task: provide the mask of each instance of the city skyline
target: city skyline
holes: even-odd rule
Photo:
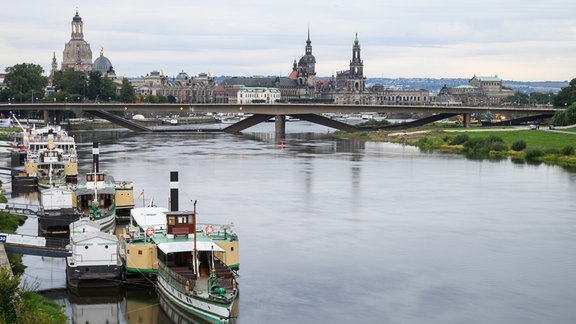
[[[466,4],[461,1],[443,0],[432,2],[409,0],[402,2],[361,0],[352,3],[338,0],[312,2],[297,0],[286,3],[252,0],[241,2],[222,0],[198,3],[182,1],[169,1],[159,7],[157,2],[61,1],[49,3],[33,0],[11,4],[11,10],[0,13],[0,50],[0,69],[22,63],[40,64],[48,75],[53,52],[60,67],[65,42],[70,41],[71,21],[77,9],[84,23],[84,39],[91,45],[93,60],[98,57],[101,45],[106,57],[110,59],[118,76],[133,77],[145,75],[155,69],[173,77],[183,70],[190,75],[207,72],[213,75],[268,75],[287,76],[291,71],[293,61],[302,57],[309,28],[318,77],[330,76],[348,68],[356,32],[361,45],[365,76],[373,78],[466,78],[475,75],[495,75],[508,80],[531,81],[565,81],[576,77],[576,18],[572,17],[576,7],[574,1],[554,0],[545,3],[533,1],[488,1]]]

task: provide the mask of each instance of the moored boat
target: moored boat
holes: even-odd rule
[[[24,170],[30,176],[36,176],[38,179],[38,185],[44,187],[48,187],[55,184],[57,185],[69,182],[76,182],[78,171],[77,158],[74,138],[68,135],[66,131],[59,126],[49,126],[36,129],[23,129],[23,143],[20,149],[26,151],[26,157],[24,161]]]
[[[100,231],[99,226],[95,223],[85,218],[83,218],[70,224],[70,244],[71,256],[67,257],[66,268],[66,272],[67,286],[73,288],[103,286],[114,286],[120,284],[124,274],[122,263],[118,251],[118,238],[114,235]]]
[[[82,216],[87,217],[100,225],[102,231],[110,233],[114,232],[116,224],[116,206],[115,202],[116,192],[114,178],[99,171],[98,150],[98,145],[94,142],[93,153],[93,171],[86,174],[84,179],[78,181],[76,185],[72,186],[75,198],[74,205],[77,210]]]
[[[196,222],[196,202],[193,211],[178,211],[177,182],[177,173],[172,172],[171,177],[171,208],[147,207],[133,209],[131,213],[132,221],[121,239],[120,255],[124,260],[127,273],[156,274],[158,292],[172,305],[184,313],[211,323],[229,323],[232,317],[232,309],[237,301],[238,291],[234,269],[239,269],[238,254],[238,236],[231,231],[231,225],[217,225],[209,224],[201,225]]]
[[[64,234],[68,232],[71,223],[79,219],[80,215],[76,211],[73,206],[73,193],[71,189],[67,187],[53,187],[40,190],[40,198],[41,208],[38,217],[39,234]]]

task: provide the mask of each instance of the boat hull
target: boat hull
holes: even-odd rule
[[[91,265],[81,266],[83,265],[75,266],[71,265],[70,256],[67,261],[66,274],[67,283],[68,287],[81,288],[115,286],[121,284],[123,277],[124,270],[121,264],[105,265]]]
[[[170,302],[186,313],[197,317],[209,323],[230,323],[232,309],[237,298],[234,298],[231,303],[226,304],[215,302],[205,298],[182,292],[169,284],[162,276],[158,276],[157,290]]]
[[[60,208],[62,209],[44,211],[44,214],[38,217],[38,222],[39,232],[43,234],[63,234],[69,232],[69,225],[80,218],[80,215],[72,208]]]

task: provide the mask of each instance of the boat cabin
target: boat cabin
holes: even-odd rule
[[[181,211],[174,212],[166,212],[167,228],[167,234],[169,238],[188,238],[190,234],[194,234],[195,227],[194,220],[194,216],[193,212]]]

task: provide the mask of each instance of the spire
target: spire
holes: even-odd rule
[[[310,37],[310,29],[308,26],[308,32],[305,50],[305,54],[307,55],[311,55],[312,53],[312,49]]]

